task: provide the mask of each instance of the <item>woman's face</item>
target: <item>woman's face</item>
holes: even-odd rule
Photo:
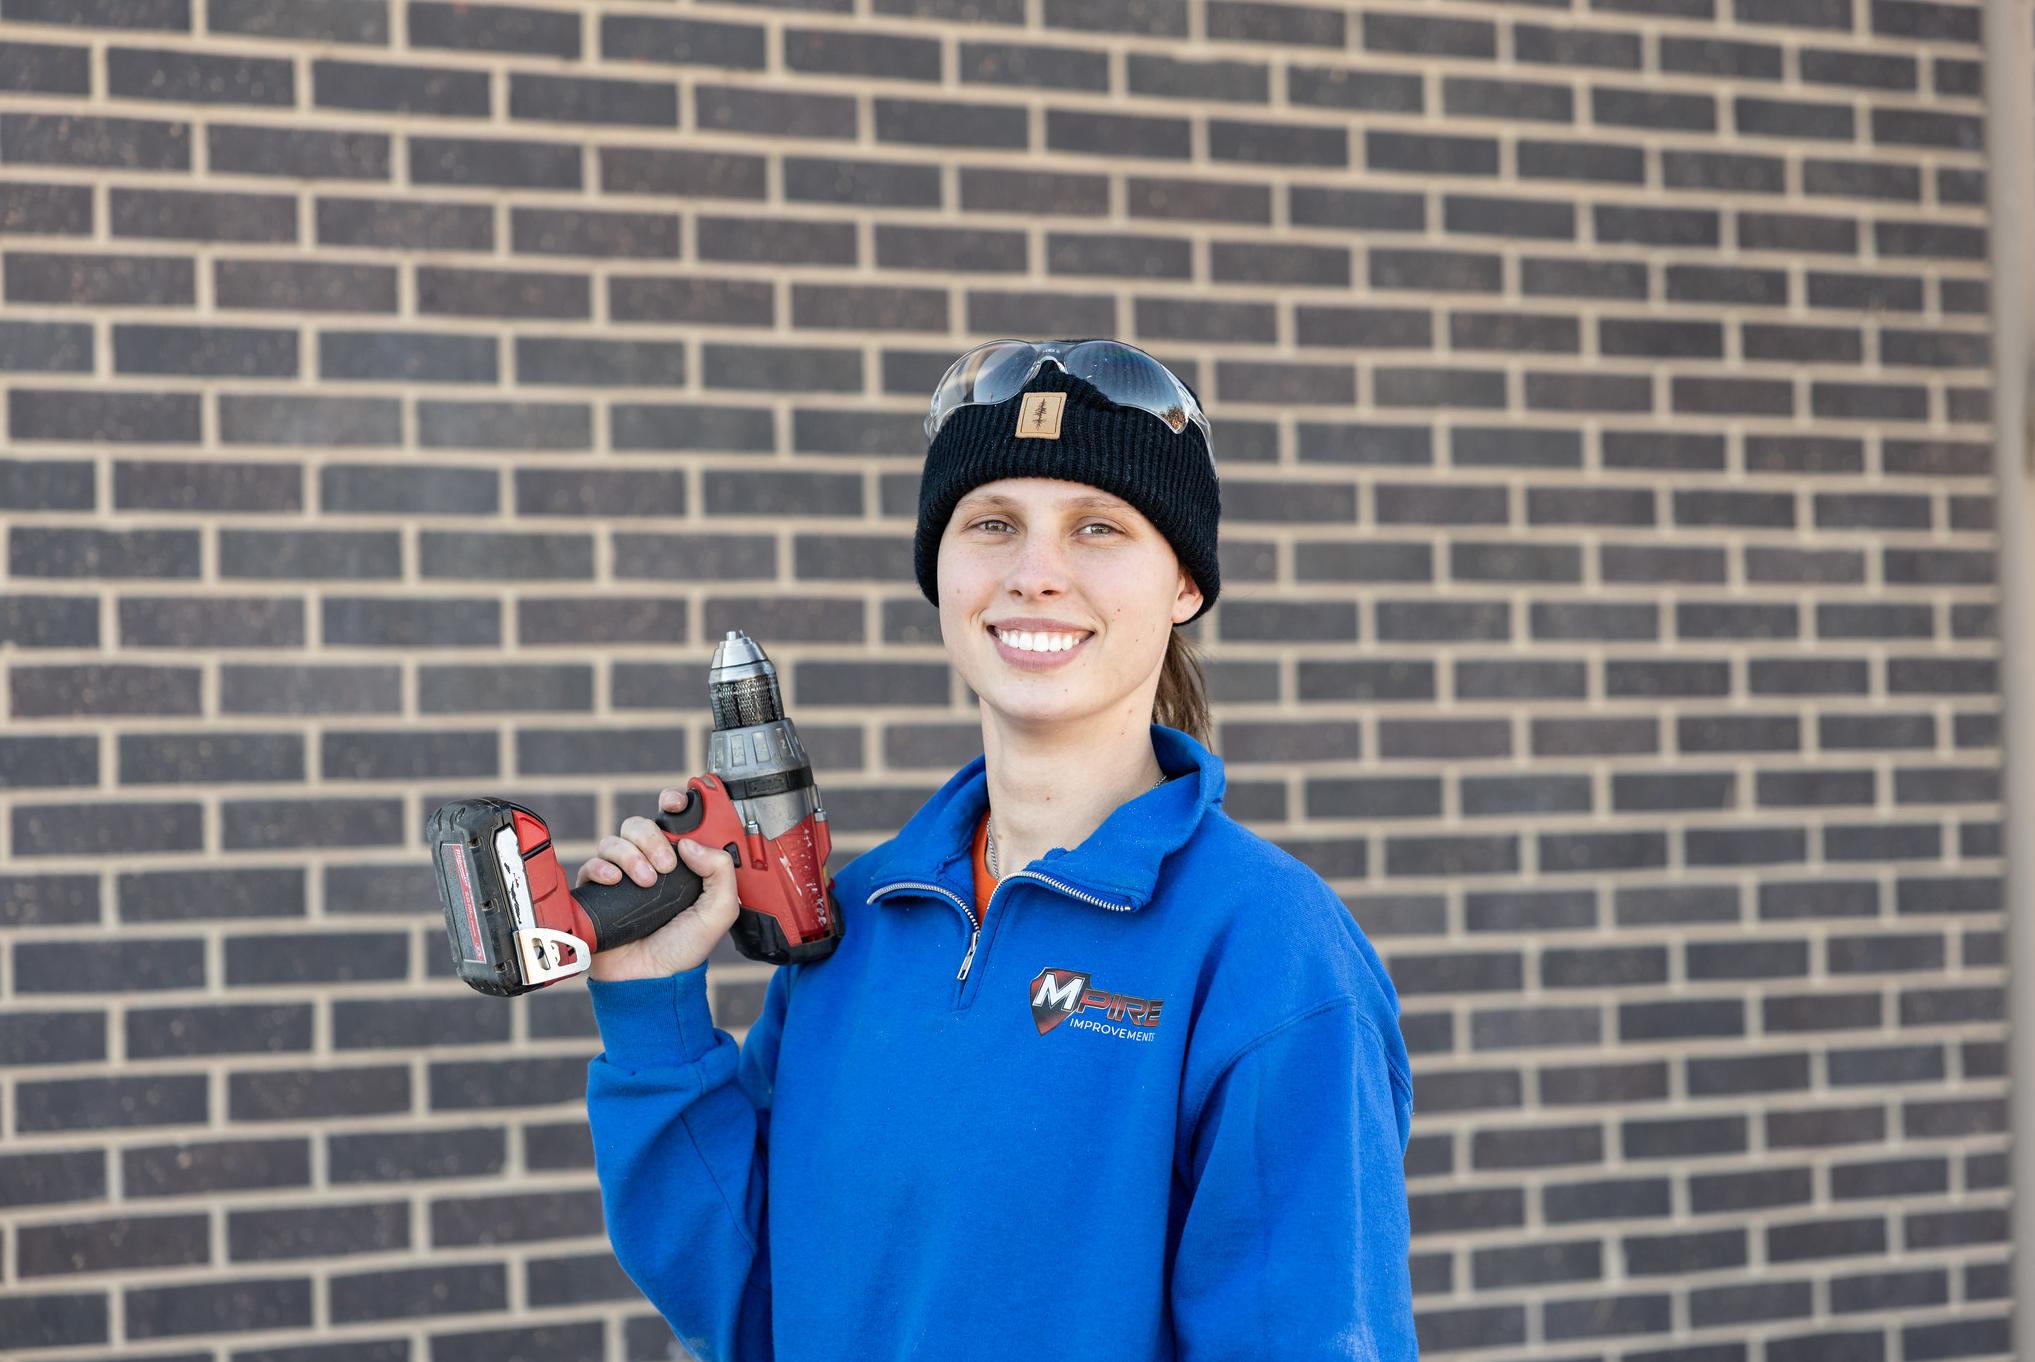
[[[1203,599],[1169,544],[1137,508],[1088,484],[1049,478],[1009,478],[979,485],[964,496],[951,516],[938,548],[937,583],[943,639],[954,666],[984,703],[1013,719],[1053,722],[1109,711],[1143,690],[1147,714],[1173,625],[1194,616]]]

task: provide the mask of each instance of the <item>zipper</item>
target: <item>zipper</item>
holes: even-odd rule
[[[878,887],[866,896],[865,903],[873,903],[877,898],[900,889],[922,889],[941,895],[959,908],[970,928],[970,940],[955,980],[965,982],[972,964],[980,936],[980,924],[966,901],[943,886],[925,882],[900,881]],[[1028,870],[1019,870],[1003,876],[992,890],[988,904],[993,906],[995,894],[1005,884],[1017,879],[1032,879],[1044,883],[1065,894],[1096,906],[1118,912],[1131,911],[1134,905],[1112,902],[1087,893],[1046,875]]]

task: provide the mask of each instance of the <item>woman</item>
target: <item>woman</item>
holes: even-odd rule
[[[972,350],[950,369],[931,405],[914,556],[952,662],[979,698],[984,750],[930,797],[896,837],[849,862],[830,882],[846,926],[832,957],[778,970],[742,1046],[710,1023],[703,962],[737,913],[728,857],[690,844],[679,852],[706,885],[696,906],[649,938],[596,955],[588,983],[605,1050],[590,1063],[588,1108],[609,1231],[618,1260],[698,1359],[1384,1359],[1414,1358],[1403,1164],[1412,1099],[1394,986],[1337,895],[1304,864],[1229,819],[1192,660],[1176,630],[1215,602],[1218,486],[1195,394],[1144,352],[1113,342],[1000,342]],[[580,880],[649,882],[677,862],[652,821],[632,817],[581,867]]]

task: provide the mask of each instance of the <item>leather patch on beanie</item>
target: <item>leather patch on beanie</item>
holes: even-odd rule
[[[1058,440],[1061,436],[1062,415],[1067,395],[1063,392],[1027,392],[1019,408],[1015,434],[1019,438],[1040,438]]]

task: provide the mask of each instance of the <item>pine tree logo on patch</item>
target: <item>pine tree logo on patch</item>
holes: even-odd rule
[[[1067,393],[1063,392],[1044,391],[1026,393],[1020,406],[1015,433],[1016,438],[1060,439],[1063,413]]]
[[[1154,1038],[1164,1000],[1142,998],[1092,987],[1090,974],[1079,971],[1047,968],[1041,971],[1030,983],[1030,1004],[1035,1024],[1041,1036],[1070,1019],[1074,1029],[1091,1030],[1125,1039],[1148,1041]],[[1092,1011],[1104,1013],[1105,1020],[1083,1014]]]

